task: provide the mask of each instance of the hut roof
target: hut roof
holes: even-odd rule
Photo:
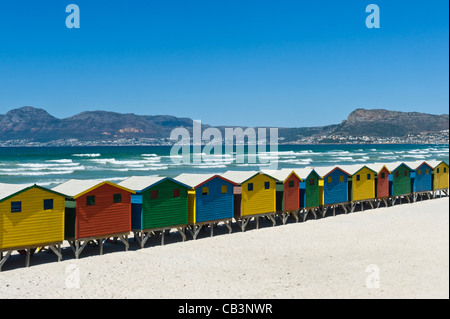
[[[37,188],[65,197],[65,195],[61,193],[42,187],[35,184],[10,184],[0,183],[0,202],[2,202],[12,197],[28,190],[32,188]]]
[[[184,184],[189,186],[191,188],[195,188],[199,187],[214,178],[219,178],[234,185],[238,185],[236,183],[223,177],[223,176],[215,174],[199,174],[187,173],[183,173],[174,178],[176,180]]]
[[[430,160],[426,162],[434,169],[439,165],[442,163],[446,164],[448,167],[448,163],[444,161]]]
[[[255,176],[259,174],[262,174],[267,176],[275,180],[277,180],[276,179],[266,174],[256,171],[228,171],[220,175],[224,178],[233,182],[237,184],[242,184],[244,183]]]
[[[141,192],[151,187],[153,187],[162,182],[168,180],[187,188],[191,188],[190,186],[183,183],[172,178],[167,177],[155,176],[133,176],[119,183],[119,185],[125,187],[133,189],[137,191],[137,192]]]
[[[135,190],[136,191],[141,191],[158,183],[164,179],[166,178],[158,176],[154,175],[156,176],[132,176],[126,179],[119,183],[117,184],[120,186]]]
[[[103,185],[107,184],[121,189],[134,194],[134,191],[125,187],[106,181],[94,180],[80,180],[72,179],[57,186],[52,189],[54,191],[75,199]]]
[[[367,166],[371,168],[373,170],[379,173],[383,167],[386,167],[390,174],[391,173],[396,169],[403,164],[405,164],[409,169],[413,170],[408,165],[403,162],[402,162],[396,161],[398,162],[380,163],[376,163],[368,164]]]
[[[391,171],[389,163],[369,163],[371,164],[367,164],[366,166],[377,173],[379,173],[383,168],[384,166],[390,173]]]
[[[276,179],[276,180],[284,183],[292,174],[294,174],[301,180],[303,179],[292,169],[282,169],[280,170],[262,170],[261,172]]]
[[[8,184],[0,183],[0,201],[2,201],[14,195],[32,187],[33,187],[33,184]]]
[[[353,165],[343,165],[339,166],[341,169],[353,176],[354,175],[364,168],[366,168],[375,173],[379,172],[375,170],[368,165],[363,165],[355,164]]]
[[[417,169],[424,164],[433,169],[433,168],[428,162],[421,160],[422,161],[405,162],[406,165],[415,170]]]
[[[296,169],[294,169],[294,172],[303,180],[304,180],[310,175],[313,170],[313,168],[307,167],[306,168]],[[319,175],[317,172],[316,173]]]
[[[411,162],[395,162],[399,164],[392,170],[396,170],[398,168],[403,165],[407,167],[409,170],[414,171],[415,169],[410,166],[411,164]]]
[[[195,188],[199,185],[212,178],[216,175],[214,174],[209,174],[205,173],[205,174],[184,173],[183,173],[175,177],[174,179],[186,185],[190,188]]]
[[[320,167],[313,167],[313,168],[317,173],[317,174],[323,178],[325,177],[334,171],[338,169],[345,173],[347,176],[351,176],[350,174],[339,166],[328,166],[324,167],[318,166]]]

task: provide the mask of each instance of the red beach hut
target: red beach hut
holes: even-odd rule
[[[300,184],[302,180],[296,173],[293,169],[283,169],[279,170],[267,170],[262,172],[276,179],[277,180],[276,187],[276,210],[282,215],[283,223],[286,223],[287,217],[291,214],[298,221],[297,213],[300,208]]]
[[[100,254],[103,254],[103,243],[107,238],[115,237],[121,240],[128,250],[128,243],[127,238],[131,230],[131,194],[135,193],[134,191],[107,181],[102,182],[97,180],[74,180],[72,179],[53,188],[53,190],[67,196],[65,214],[65,239],[68,240],[74,251],[77,259],[89,241],[97,240],[100,247]]]

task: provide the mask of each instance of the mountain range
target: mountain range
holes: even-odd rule
[[[189,118],[182,118],[166,115],[138,115],[130,113],[126,114],[102,111],[93,111],[83,112],[67,118],[59,119],[51,115],[43,109],[25,106],[0,115],[0,140],[18,140],[47,141],[63,139],[74,139],[95,141],[125,138],[150,138],[161,139],[168,138],[172,130],[177,127],[184,127],[191,132],[193,120]],[[293,142],[305,137],[322,136],[348,136],[399,137],[424,133],[436,132],[449,129],[449,114],[436,115],[414,112],[403,112],[380,109],[365,109],[359,108],[349,114],[348,118],[339,124],[315,127],[279,128],[278,137],[285,142]],[[217,126],[222,132],[226,127]],[[203,129],[211,126],[202,124]]]

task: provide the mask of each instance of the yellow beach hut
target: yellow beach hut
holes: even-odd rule
[[[375,181],[377,172],[365,165],[364,166],[358,165],[342,165],[340,167],[351,175],[351,181],[349,184],[349,192],[350,198],[351,212],[353,212],[357,204],[360,204],[362,212],[364,209],[364,203],[369,203],[372,209],[374,208],[373,204],[376,198],[376,186]]]
[[[256,220],[256,227],[259,228],[259,218],[265,216],[271,220],[274,226],[276,223],[274,217],[276,213],[276,179],[263,173],[256,171],[228,171],[221,175],[224,178],[238,185],[234,187],[234,219],[239,223],[243,232],[247,224],[252,218]]]
[[[435,196],[437,192],[443,192],[444,194],[448,196],[449,195],[448,191],[449,187],[449,164],[443,161],[427,161],[428,164],[432,167],[433,167],[433,189],[435,192]]]
[[[39,186],[32,184],[25,185],[21,184],[6,184],[0,183],[0,251],[1,255],[0,266],[0,270],[13,251],[17,250],[21,252],[25,251],[26,255],[26,266],[29,267],[30,261],[30,256],[36,248],[48,246],[57,256],[59,262],[61,259],[60,246],[64,239],[64,222],[65,196],[61,194]],[[5,256],[2,255],[6,252]]]

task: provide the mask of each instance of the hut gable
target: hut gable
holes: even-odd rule
[[[117,184],[120,186],[136,191],[136,193],[142,193],[144,190],[161,182],[165,179],[165,177],[155,176],[132,176],[128,178]]]

